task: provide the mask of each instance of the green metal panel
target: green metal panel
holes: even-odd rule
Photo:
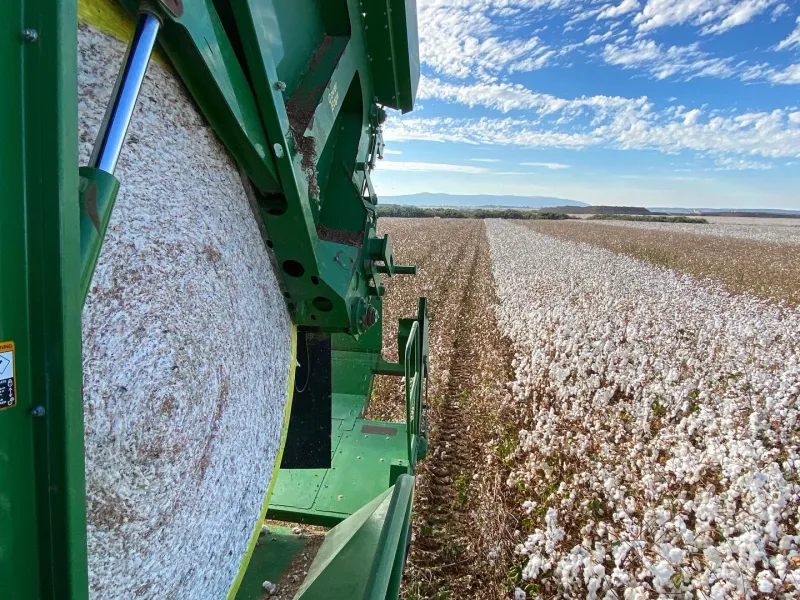
[[[340,438],[336,444],[330,469],[282,469],[279,473],[269,510],[269,518],[325,525],[334,524],[348,517],[374,498],[390,487],[392,461],[401,461],[408,470],[406,432],[406,425],[357,419],[349,429],[339,429],[344,421],[335,420],[333,434]]]
[[[352,514],[367,502],[389,487],[389,476],[391,460],[406,457],[405,426],[400,424],[357,420],[353,431],[344,434],[334,457],[332,467],[327,474],[314,507],[321,512],[332,513]],[[380,433],[369,433],[369,431],[380,431]]]
[[[4,598],[85,598],[88,594],[86,555],[80,329],[77,104],[77,19],[75,2],[56,0],[13,0],[2,4],[0,60],[3,64],[5,91],[1,100],[5,117],[0,148],[0,168],[4,189],[3,215],[0,222],[0,341],[13,340],[16,345],[17,406],[0,412],[0,587]]]
[[[420,72],[419,67],[419,48],[416,15],[416,0],[364,0],[364,20],[367,31],[368,52],[370,56],[376,96],[379,103],[389,107],[401,110],[405,113],[413,109]]]

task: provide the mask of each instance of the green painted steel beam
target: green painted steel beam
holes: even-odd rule
[[[59,0],[12,0],[1,5],[0,55],[6,89],[0,100],[6,117],[0,147],[0,163],[5,199],[0,227],[0,342],[15,342],[16,405],[0,411],[0,589],[4,598],[86,598],[88,594],[86,554],[81,345],[80,316],[81,312],[78,195],[77,83],[77,18],[75,2]]]

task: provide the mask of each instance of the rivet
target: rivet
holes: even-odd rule
[[[27,42],[36,42],[38,39],[38,33],[35,29],[27,28],[23,30],[22,35],[23,40]]]
[[[31,416],[36,417],[41,417],[45,416],[46,412],[46,411],[45,407],[41,405],[36,405],[38,406],[33,407],[30,411]]]
[[[275,143],[273,147],[274,151],[275,154],[277,158],[282,158],[284,155],[284,151],[280,143]]]
[[[275,90],[284,91],[286,90],[286,86],[285,82],[281,81],[277,81],[274,85]]]

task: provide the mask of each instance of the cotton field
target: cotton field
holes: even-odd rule
[[[738,218],[735,222],[730,218],[712,218],[710,223],[705,225],[670,223],[626,221],[592,221],[592,223],[601,223],[609,226],[624,227],[665,232],[678,232],[772,243],[784,243],[800,244],[800,219],[790,219]]]
[[[513,553],[523,573],[514,597],[635,598],[796,596],[800,595],[798,408],[800,388],[800,313],[796,308],[767,303],[748,295],[732,295],[714,281],[696,279],[593,246],[548,236],[508,221],[486,221],[496,295],[496,324],[513,346],[515,379],[506,400],[521,426],[509,458],[508,488],[520,498]]]

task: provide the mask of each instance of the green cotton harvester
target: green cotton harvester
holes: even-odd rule
[[[3,127],[0,164],[4,189],[0,206],[0,599],[249,599],[273,597],[332,600],[397,598],[409,545],[416,465],[428,450],[424,397],[428,365],[427,301],[420,297],[417,314],[398,322],[398,363],[382,359],[384,277],[415,274],[416,267],[396,264],[389,237],[377,235],[377,198],[369,176],[382,156],[385,109],[412,110],[419,74],[415,0],[9,0],[2,4]],[[375,375],[404,377],[405,423],[367,419]],[[289,522],[320,526],[326,533],[316,547]]]

